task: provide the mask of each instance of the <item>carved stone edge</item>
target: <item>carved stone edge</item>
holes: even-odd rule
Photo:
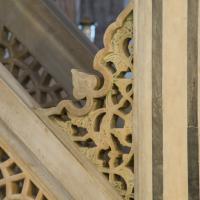
[[[63,133],[57,129],[51,128],[51,124],[45,122],[46,117],[42,121],[41,116],[39,116],[34,109],[29,107],[29,105],[24,102],[21,96],[15,91],[13,91],[13,85],[9,85],[2,79],[0,79],[0,87],[1,91],[0,96],[0,106],[1,110],[0,115],[0,122],[3,122],[13,134],[27,149],[31,151],[36,158],[53,177],[56,178],[57,182],[52,182],[53,184],[49,183],[54,188],[49,191],[55,194],[55,195],[59,200],[64,199],[75,199],[82,199],[83,194],[87,195],[88,199],[98,196],[97,199],[121,199],[121,198],[105,179],[87,159],[83,158],[75,147],[73,143],[65,137],[67,139],[62,140],[57,137],[65,133]],[[13,144],[14,138],[10,137],[5,140],[3,139],[9,136],[4,131],[4,130],[0,125],[0,139],[2,139],[14,150],[15,150],[16,145]],[[27,166],[35,168],[36,166],[28,162]],[[43,177],[44,173],[41,173],[39,177]],[[70,163],[74,166],[72,169],[69,163]],[[84,177],[80,183],[80,177]],[[80,184],[83,180],[85,184]],[[54,148],[51,147],[53,143]],[[58,186],[57,190],[54,189]],[[45,185],[48,185],[48,181]],[[67,180],[70,179],[70,182]],[[78,190],[75,188],[78,187]],[[4,134],[4,138],[2,134]]]
[[[109,91],[112,86],[112,77],[110,73],[108,71],[104,65],[103,67],[102,61],[108,52],[110,52],[109,53],[113,51],[111,44],[111,42],[114,32],[122,26],[125,19],[132,11],[133,13],[133,4],[132,0],[129,4],[121,13],[117,18],[115,22],[110,25],[107,29],[104,36],[104,45],[105,47],[97,53],[94,60],[93,67],[94,69],[102,74],[103,78],[103,86],[99,89],[96,90],[95,88],[98,88],[98,78],[94,75],[85,75],[87,74],[80,72],[79,74],[76,69],[76,73],[73,69],[72,71],[73,77],[73,82],[77,82],[74,80],[81,76],[80,75],[80,74],[86,77],[87,76],[86,84],[90,84],[92,82],[97,84],[92,88],[90,88],[84,87],[85,91],[83,92],[82,90],[81,95],[79,94],[80,88],[84,89],[82,85],[74,84],[74,88],[73,91],[74,97],[78,99],[76,100],[81,100],[85,95],[86,104],[81,108],[76,107],[71,100],[64,100],[62,101],[55,107],[44,110],[42,108],[42,112],[47,116],[55,115],[57,114],[61,114],[63,110],[67,111],[70,114],[78,117],[83,116],[87,114],[93,109],[94,105],[94,98],[99,98],[105,95]]]

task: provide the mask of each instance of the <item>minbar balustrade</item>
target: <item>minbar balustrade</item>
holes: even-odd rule
[[[71,199],[114,200],[118,199],[133,200],[199,200],[199,169],[200,150],[199,146],[200,92],[199,76],[200,56],[199,47],[200,43],[199,30],[200,17],[199,0],[181,0],[149,1],[143,0],[134,0],[134,7],[131,3],[107,30],[104,39],[105,48],[98,53],[94,61],[94,68],[99,76],[93,75],[77,70],[72,70],[75,102],[68,100],[63,100],[55,107],[44,109],[30,105],[21,100],[25,95],[17,96],[15,92],[17,89],[9,82],[10,77],[5,84],[2,69],[0,75],[0,129],[0,167],[2,171],[0,175],[1,193],[5,199],[4,189],[20,191],[27,187],[31,190],[38,191],[39,198],[56,199],[51,197],[50,191],[55,193],[56,197],[63,196],[59,200]],[[16,140],[20,140],[18,147],[24,145],[24,152],[29,155],[27,148],[37,157],[38,163],[42,163],[48,179],[52,174],[52,182],[47,181],[44,176],[38,176],[42,179],[38,181],[29,176],[30,172],[18,161],[17,157],[1,144],[1,139],[15,149],[13,134]],[[20,182],[15,186],[8,186],[15,179]],[[43,181],[50,188],[48,193],[42,185]],[[29,185],[20,181],[24,174]],[[2,122],[10,131],[4,132]],[[134,33],[134,56],[133,53],[133,31]],[[34,191],[31,198],[35,198]],[[37,178],[39,172],[35,171]],[[3,175],[3,169],[7,174]],[[69,192],[70,197],[66,197]]]
[[[18,81],[31,96],[43,107],[49,107],[54,105],[62,99],[67,98],[67,92],[63,88],[60,83],[58,83],[40,63],[30,52],[25,45],[17,39],[13,33],[6,27],[0,25],[0,61],[10,72]]]
[[[80,69],[85,72],[91,72],[93,59],[96,53],[97,49],[74,25],[74,24],[60,12],[53,2],[47,0],[43,1],[39,0],[15,0],[17,1],[10,0],[6,1],[0,0],[0,62],[5,66],[24,88],[35,100],[40,106],[46,108],[54,106],[63,99],[71,98],[72,94],[71,77],[71,73],[70,72],[72,68]]]
[[[36,125],[35,113],[44,122],[47,127],[53,130],[53,136],[47,135],[48,131],[41,135],[45,144],[44,138],[49,137],[48,141],[56,141],[58,138],[66,148],[70,148],[65,143],[66,138],[71,140],[73,147],[87,158],[84,162],[86,163],[87,159],[93,163],[98,171],[104,175],[119,195],[115,191],[101,194],[99,198],[107,196],[111,199],[122,198],[126,200],[134,200],[134,159],[133,136],[133,100],[134,98],[133,87],[133,6],[131,2],[128,7],[124,9],[115,22],[108,27],[104,37],[104,48],[98,52],[94,60],[93,68],[99,76],[91,74],[75,69],[72,70],[73,94],[76,100],[60,100],[67,96],[61,85],[53,78],[28,49],[15,35],[9,28],[4,25],[0,25],[0,60],[3,64],[20,83],[31,96],[43,107],[52,107],[50,108],[35,108],[31,107],[29,113],[35,120],[31,125]],[[13,153],[0,143],[0,199],[29,199],[42,200],[53,199],[51,194],[42,184],[44,176],[38,181],[31,177],[25,166],[18,161]],[[6,97],[0,96],[2,102],[1,106],[4,107],[0,115],[7,124],[7,117],[15,122],[7,125],[13,127],[17,124],[15,117],[19,118],[19,111],[14,111],[13,118],[8,116],[1,116],[7,108],[9,103],[5,102]],[[101,177],[96,181],[94,176],[94,183],[99,185],[105,181],[98,191],[102,191],[107,182],[95,169],[94,171]],[[72,189],[67,180],[59,180],[64,183],[73,191],[68,191],[79,198],[81,193],[76,195],[76,189]],[[24,144],[35,152],[39,151],[32,142]],[[51,147],[56,149],[62,149],[60,142]],[[48,166],[48,171],[55,172],[55,167]],[[25,133],[21,134],[17,131],[19,138],[24,139]],[[83,180],[87,183],[93,183],[93,177],[88,180]],[[47,166],[46,159],[42,158],[42,163]],[[18,106],[10,108],[10,111],[21,105],[18,101]],[[40,161],[42,155],[35,154]],[[56,107],[51,106],[60,101]],[[87,196],[93,197],[96,194],[91,194]],[[108,184],[108,190],[113,188]],[[39,121],[36,129],[41,125]],[[38,148],[41,143],[37,141]],[[6,74],[8,70],[2,70]],[[25,113],[29,109],[23,109]],[[78,168],[80,174],[82,168]],[[56,169],[56,175],[60,175]],[[65,134],[59,135],[60,131]],[[17,127],[15,131],[21,129]],[[50,154],[45,156],[49,158]],[[4,87],[4,83],[0,85]],[[41,134],[37,132],[36,135]]]
[[[12,200],[23,200],[27,199],[32,200],[49,200],[47,192],[39,186],[41,184],[37,181],[33,181],[29,173],[24,169],[23,164],[22,166],[18,164],[18,163],[15,159],[15,155],[12,155],[10,152],[6,153],[7,149],[4,149],[0,143],[0,199],[3,200],[8,200],[6,199]]]
[[[39,110],[39,113],[44,115],[49,118],[53,126],[65,132],[77,146],[84,155],[95,164],[97,168],[108,180],[124,199],[129,200],[134,199],[134,164],[133,133],[133,129],[132,125],[133,117],[132,107],[133,103],[133,30],[133,9],[131,5],[124,10],[113,24],[109,26],[105,34],[104,41],[105,48],[98,52],[94,61],[94,69],[103,75],[103,81],[101,78],[72,69],[74,90],[73,91],[74,97],[81,102],[75,105],[72,101],[66,100],[61,101],[57,106],[46,110]]]

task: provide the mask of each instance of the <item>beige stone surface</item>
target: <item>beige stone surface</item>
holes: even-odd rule
[[[115,200],[120,198],[107,183],[98,173],[94,173],[93,167],[86,160],[82,163],[79,158],[76,157],[76,154],[73,149],[66,148],[56,137],[49,128],[47,128],[44,124],[33,112],[16,94],[1,78],[0,81],[0,111],[0,119],[13,133],[32,153],[51,174],[57,179],[62,186],[70,195],[74,199],[111,199]],[[59,200],[62,198],[58,198]]]
[[[134,123],[135,141],[136,150],[135,167],[135,172],[136,176],[135,183],[136,190],[135,191],[136,199],[139,200],[152,200],[152,104],[152,90],[151,86],[152,82],[152,9],[152,5],[150,1],[140,0],[138,1],[136,0],[134,8],[135,9],[134,16],[135,43],[134,56],[135,74],[134,85],[135,93],[134,114],[133,125]]]

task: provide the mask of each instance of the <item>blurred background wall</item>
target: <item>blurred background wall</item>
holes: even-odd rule
[[[103,35],[107,26],[115,20],[117,16],[128,2],[128,0],[53,0],[66,16],[77,25],[86,20],[96,24],[96,32],[95,43],[99,49],[103,47]]]

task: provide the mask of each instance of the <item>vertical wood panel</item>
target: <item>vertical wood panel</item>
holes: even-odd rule
[[[164,200],[187,200],[188,196],[187,155],[187,0],[164,0],[163,3],[163,133],[164,143],[163,150],[164,164],[163,168],[164,172]]]

